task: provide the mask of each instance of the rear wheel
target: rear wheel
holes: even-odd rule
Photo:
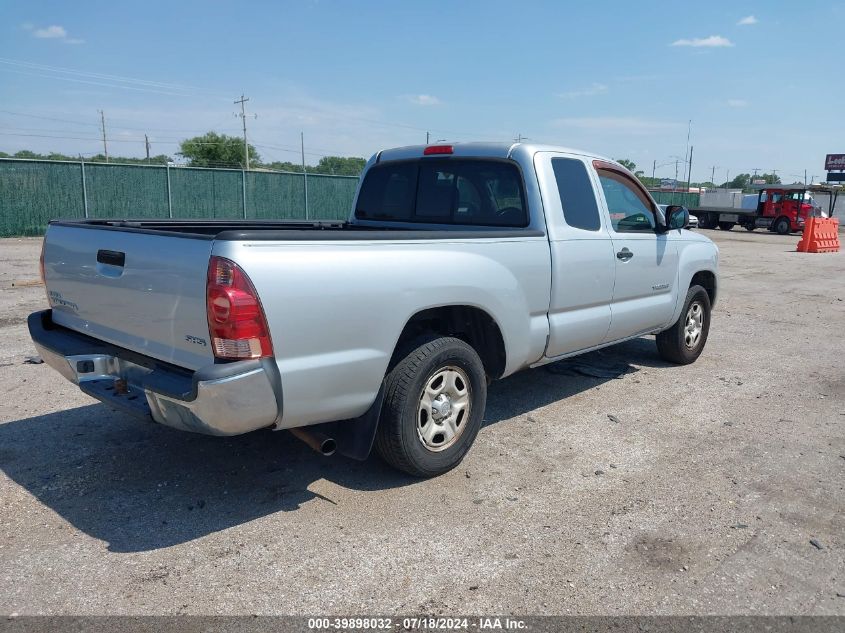
[[[417,341],[403,352],[386,377],[384,406],[376,437],[376,447],[383,459],[396,468],[417,477],[431,477],[447,472],[459,464],[472,445],[481,426],[486,402],[486,374],[481,360],[473,348],[458,338],[432,336]]]
[[[719,222],[718,225],[720,230],[728,231],[732,230],[735,225],[735,223],[731,222]]]
[[[698,358],[703,350],[709,333],[709,329],[711,308],[709,296],[703,287],[695,285],[688,290],[683,309],[679,318],[673,326],[666,330],[657,334],[656,340],[659,354],[665,360],[678,364],[690,364]]]
[[[774,229],[778,234],[783,235],[788,235],[791,231],[790,220],[785,217],[781,217],[775,222]]]
[[[713,218],[710,213],[703,213],[698,216],[699,218],[699,226],[704,229],[712,229],[716,227],[716,222]]]
[[[752,232],[754,231],[756,227],[755,224],[751,223],[746,223],[744,226],[744,227],[747,231]]]

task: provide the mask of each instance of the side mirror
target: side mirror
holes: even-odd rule
[[[686,228],[689,224],[689,212],[687,208],[681,205],[671,205],[667,207],[665,214],[667,230],[680,229]]]

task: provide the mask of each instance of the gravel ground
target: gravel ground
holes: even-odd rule
[[[798,237],[707,231],[721,248],[721,288],[707,347],[699,362],[684,368],[662,363],[649,337],[581,358],[595,365],[629,362],[632,369],[618,380],[565,374],[541,368],[516,375],[491,386],[485,425],[463,466],[445,476],[422,482],[395,473],[374,457],[364,463],[317,456],[287,433],[261,432],[229,439],[194,436],[125,418],[88,398],[45,365],[26,364],[35,351],[26,333],[25,316],[46,304],[43,287],[18,284],[37,279],[39,239],[0,241],[0,614],[358,614],[362,613],[671,614],[845,614],[845,379],[842,334],[845,323],[845,253],[814,255],[794,253]]]

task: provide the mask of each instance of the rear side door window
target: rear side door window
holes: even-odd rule
[[[586,166],[579,160],[567,158],[553,158],[551,162],[561,202],[565,223],[571,227],[587,231],[599,231],[601,227],[600,215],[595,195]]]

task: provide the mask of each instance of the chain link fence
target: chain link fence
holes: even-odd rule
[[[302,219],[345,220],[348,216],[358,181],[357,177],[314,174],[199,168],[9,159],[0,159],[0,237],[41,235],[52,218],[143,218]],[[690,208],[699,207],[699,194],[652,191],[655,200],[662,204],[681,204]]]
[[[314,174],[217,169],[11,159],[0,159],[0,237],[41,235],[52,218],[193,218],[300,219],[343,220],[348,217],[358,181],[357,177]]]

